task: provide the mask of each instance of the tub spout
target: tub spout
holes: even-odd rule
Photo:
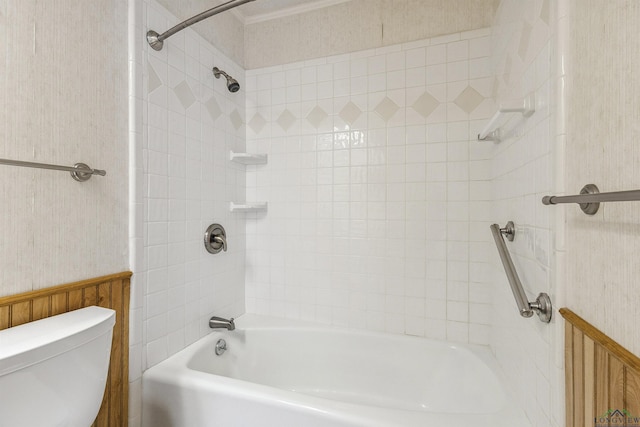
[[[235,329],[234,318],[226,319],[220,317],[214,316],[210,318],[209,323],[209,327],[213,329],[218,329],[223,328],[232,331]]]

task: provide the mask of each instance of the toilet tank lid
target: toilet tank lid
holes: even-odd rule
[[[115,323],[115,310],[95,306],[91,306],[27,323],[0,331],[0,376],[53,357],[87,343],[112,330]]]

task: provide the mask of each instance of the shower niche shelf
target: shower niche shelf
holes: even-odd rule
[[[262,212],[267,211],[268,202],[246,202],[241,204],[237,204],[231,201],[230,206],[230,212],[243,212],[247,213],[258,212]]]
[[[267,154],[255,154],[239,152],[239,153],[231,151],[230,154],[230,160],[236,163],[247,165],[254,165],[267,164],[268,160]]]
[[[523,120],[529,117],[535,112],[535,95],[532,93],[520,100],[503,104],[500,105],[497,111],[477,136],[477,141],[488,141],[499,142],[509,135],[503,130],[512,119],[514,114],[519,114]]]

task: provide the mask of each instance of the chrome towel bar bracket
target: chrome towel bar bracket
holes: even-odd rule
[[[549,323],[552,316],[552,306],[550,298],[547,293],[540,293],[534,302],[529,302],[503,238],[504,235],[509,241],[513,241],[515,234],[515,224],[510,220],[504,228],[500,228],[498,224],[491,225],[490,228],[496,244],[500,258],[502,263],[518,308],[519,312],[522,317],[532,317],[535,312],[543,323]]]
[[[600,203],[605,202],[640,201],[640,190],[636,190],[613,192],[600,193],[598,187],[594,184],[586,184],[581,190],[580,195],[564,196],[544,196],[541,202],[545,205],[552,205],[566,203],[578,203],[582,211],[588,215],[593,215],[598,212]]]

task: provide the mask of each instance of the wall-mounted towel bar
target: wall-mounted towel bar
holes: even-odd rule
[[[500,142],[502,135],[501,126],[503,125],[502,120],[506,114],[515,113],[520,113],[526,118],[531,116],[535,111],[535,94],[531,94],[522,100],[517,102],[505,104],[501,104],[498,110],[483,129],[478,135],[477,139],[481,141],[489,141]]]
[[[509,241],[513,241],[515,234],[515,226],[513,222],[509,221],[505,228],[500,228],[498,224],[491,225],[490,228],[496,244],[500,258],[502,263],[518,308],[520,315],[527,318],[533,316],[534,311],[539,317],[540,321],[546,323],[550,322],[552,314],[552,305],[549,296],[545,293],[540,293],[534,302],[529,302],[505,243],[503,239],[503,234]]]
[[[545,205],[552,205],[566,203],[578,203],[582,211],[588,215],[594,215],[598,211],[600,203],[605,202],[640,201],[640,190],[635,190],[612,192],[601,193],[595,184],[586,184],[581,190],[580,195],[564,196],[544,196],[541,202]]]
[[[106,171],[97,169],[93,169],[83,163],[77,163],[72,167],[48,164],[4,159],[0,159],[0,164],[14,166],[35,168],[65,171],[69,172],[74,180],[81,182],[89,180],[92,175],[106,176]]]

